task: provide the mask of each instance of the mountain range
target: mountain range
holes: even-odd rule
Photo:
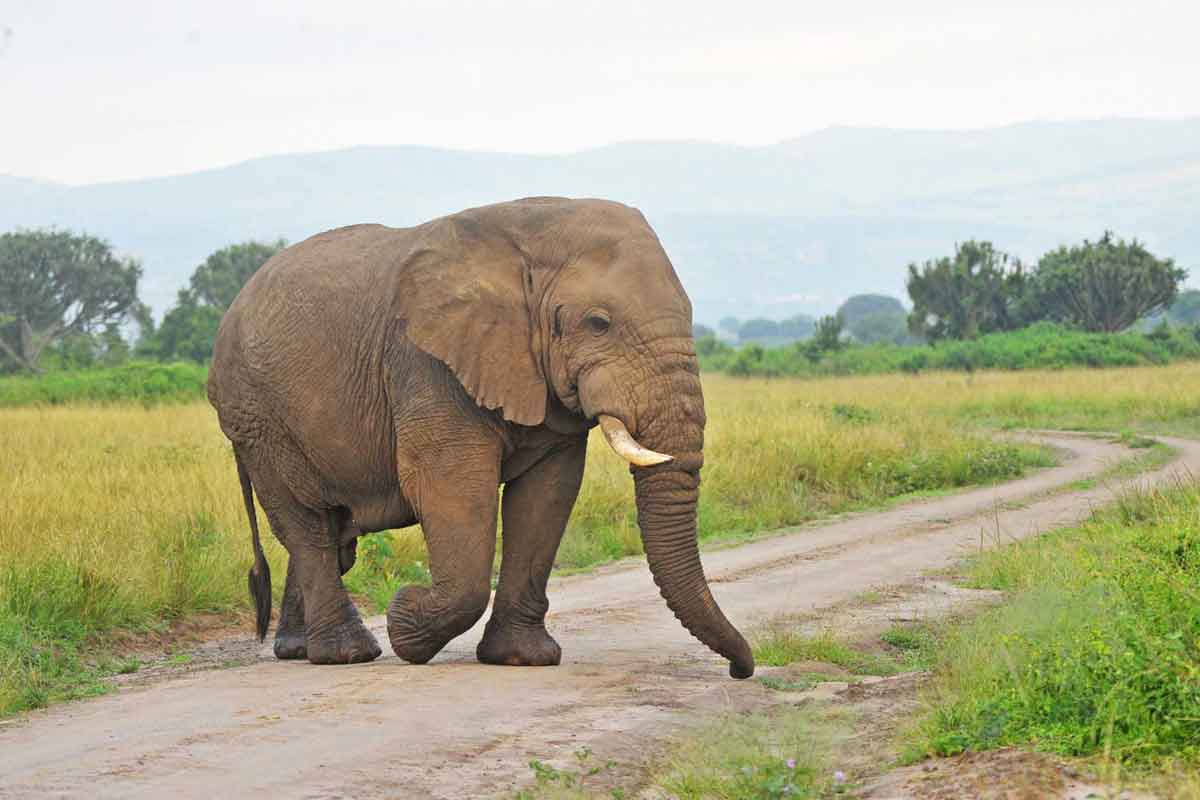
[[[467,207],[529,195],[603,196],[639,207],[658,232],[694,302],[696,320],[712,324],[725,315],[782,318],[798,313],[827,313],[854,292],[882,292],[902,297],[906,264],[952,253],[956,242],[980,237],[1029,262],[1051,247],[1099,237],[1106,230],[1143,240],[1157,255],[1172,257],[1200,280],[1200,118],[1180,120],[1115,120],[1028,123],[966,132],[836,127],[768,146],[747,147],[701,142],[628,142],[570,154],[534,155],[450,150],[419,146],[359,147],[327,152],[274,155],[216,169],[162,178],[73,186],[0,175],[0,228],[59,226],[103,236],[121,253],[138,257],[146,268],[141,296],[161,314],[208,252],[245,238],[299,240],[321,230],[362,221],[406,226]]]

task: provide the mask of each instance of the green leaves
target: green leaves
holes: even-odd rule
[[[927,261],[922,265],[910,264],[906,287],[914,305],[909,317],[909,328],[912,333],[932,342],[944,339],[973,339],[983,334],[1014,329],[1022,325],[1020,306],[1027,279],[1024,269],[1019,261],[996,249],[990,242],[970,240],[957,246],[953,257]]]
[[[124,322],[137,301],[137,286],[143,271],[136,260],[117,258],[106,241],[87,235],[54,230],[14,231],[0,236],[0,362],[24,370],[40,372],[39,361],[46,348],[68,336],[90,334],[106,327],[114,327]]]
[[[1061,247],[1043,256],[1033,276],[1024,304],[1027,316],[1064,322],[1094,332],[1114,332],[1124,330],[1148,314],[1167,308],[1176,300],[1179,285],[1187,276],[1186,270],[1176,267],[1171,259],[1157,259],[1136,239],[1129,242],[1115,238],[1110,231],[1099,240],[1068,248]]]
[[[245,284],[259,268],[286,244],[282,239],[270,244],[251,241],[229,246],[214,252],[196,269],[191,278],[189,288],[180,290],[175,306],[168,311],[157,331],[139,344],[139,354],[165,360],[185,360],[203,363],[210,359],[217,332],[224,313]]]

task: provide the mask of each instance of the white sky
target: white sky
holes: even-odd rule
[[[1200,4],[1191,0],[1015,0],[988,4],[957,0],[706,1],[696,0],[504,0],[500,2],[299,0],[289,2],[134,0],[75,2],[0,0],[0,173],[79,183],[186,172],[274,153],[330,149],[361,144],[419,144],[470,149],[555,153],[631,139],[698,139],[747,144],[770,143],[834,124],[967,129],[1028,120],[1129,116],[1174,118],[1200,115]]]

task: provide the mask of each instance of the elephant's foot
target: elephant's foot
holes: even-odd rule
[[[561,648],[541,624],[530,625],[499,623],[493,618],[488,624],[483,637],[477,648],[477,658],[481,663],[515,666],[557,666],[561,660]]]
[[[307,640],[303,631],[293,632],[286,632],[279,631],[276,636],[274,643],[274,654],[278,660],[298,660],[307,658]]]
[[[375,638],[368,630],[355,612],[353,616],[325,629],[310,631],[305,647],[308,659],[312,664],[348,664],[374,661],[382,652]]]
[[[398,590],[389,606],[387,614],[387,625],[389,637],[393,650],[400,659],[416,664],[424,664],[433,658],[449,641],[449,637],[443,638],[435,634],[421,612],[422,601],[431,592],[427,587],[407,586]]]
[[[397,656],[411,663],[425,664],[442,650],[449,641],[467,630],[480,618],[486,609],[490,597],[485,584],[480,591],[453,598],[444,598],[435,594],[431,587],[407,586],[400,589],[390,603],[387,615],[389,639]]]

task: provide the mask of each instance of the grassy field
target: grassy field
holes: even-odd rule
[[[7,713],[98,690],[96,675],[125,667],[103,659],[102,635],[117,628],[149,628],[200,611],[225,612],[244,608],[250,547],[230,452],[207,405],[195,402],[147,407],[117,404],[0,409],[0,443],[8,500],[0,509],[0,711]],[[1002,480],[1048,461],[1044,452],[992,441],[969,428],[977,424],[1192,430],[1200,394],[1200,366],[1180,366],[1108,371],[904,375],[800,381],[705,377],[710,422],[700,519],[704,540],[744,535],[879,503],[900,495]],[[597,441],[591,449],[584,489],[559,556],[559,568],[579,568],[640,551],[630,479],[623,464]],[[418,529],[364,539],[358,567],[347,578],[352,590],[379,605],[402,583],[427,577]],[[264,539],[278,585],[284,574],[284,553],[270,535]]]
[[[1167,490],[1131,494],[1077,528],[1055,532],[982,555],[972,562],[969,574],[972,585],[1008,592],[1008,602],[951,630],[939,652],[926,716],[912,734],[911,755],[943,755],[1020,744],[1064,755],[1094,757],[1103,766],[1136,776],[1153,769],[1200,792],[1200,586],[1200,485],[1189,482]]]

